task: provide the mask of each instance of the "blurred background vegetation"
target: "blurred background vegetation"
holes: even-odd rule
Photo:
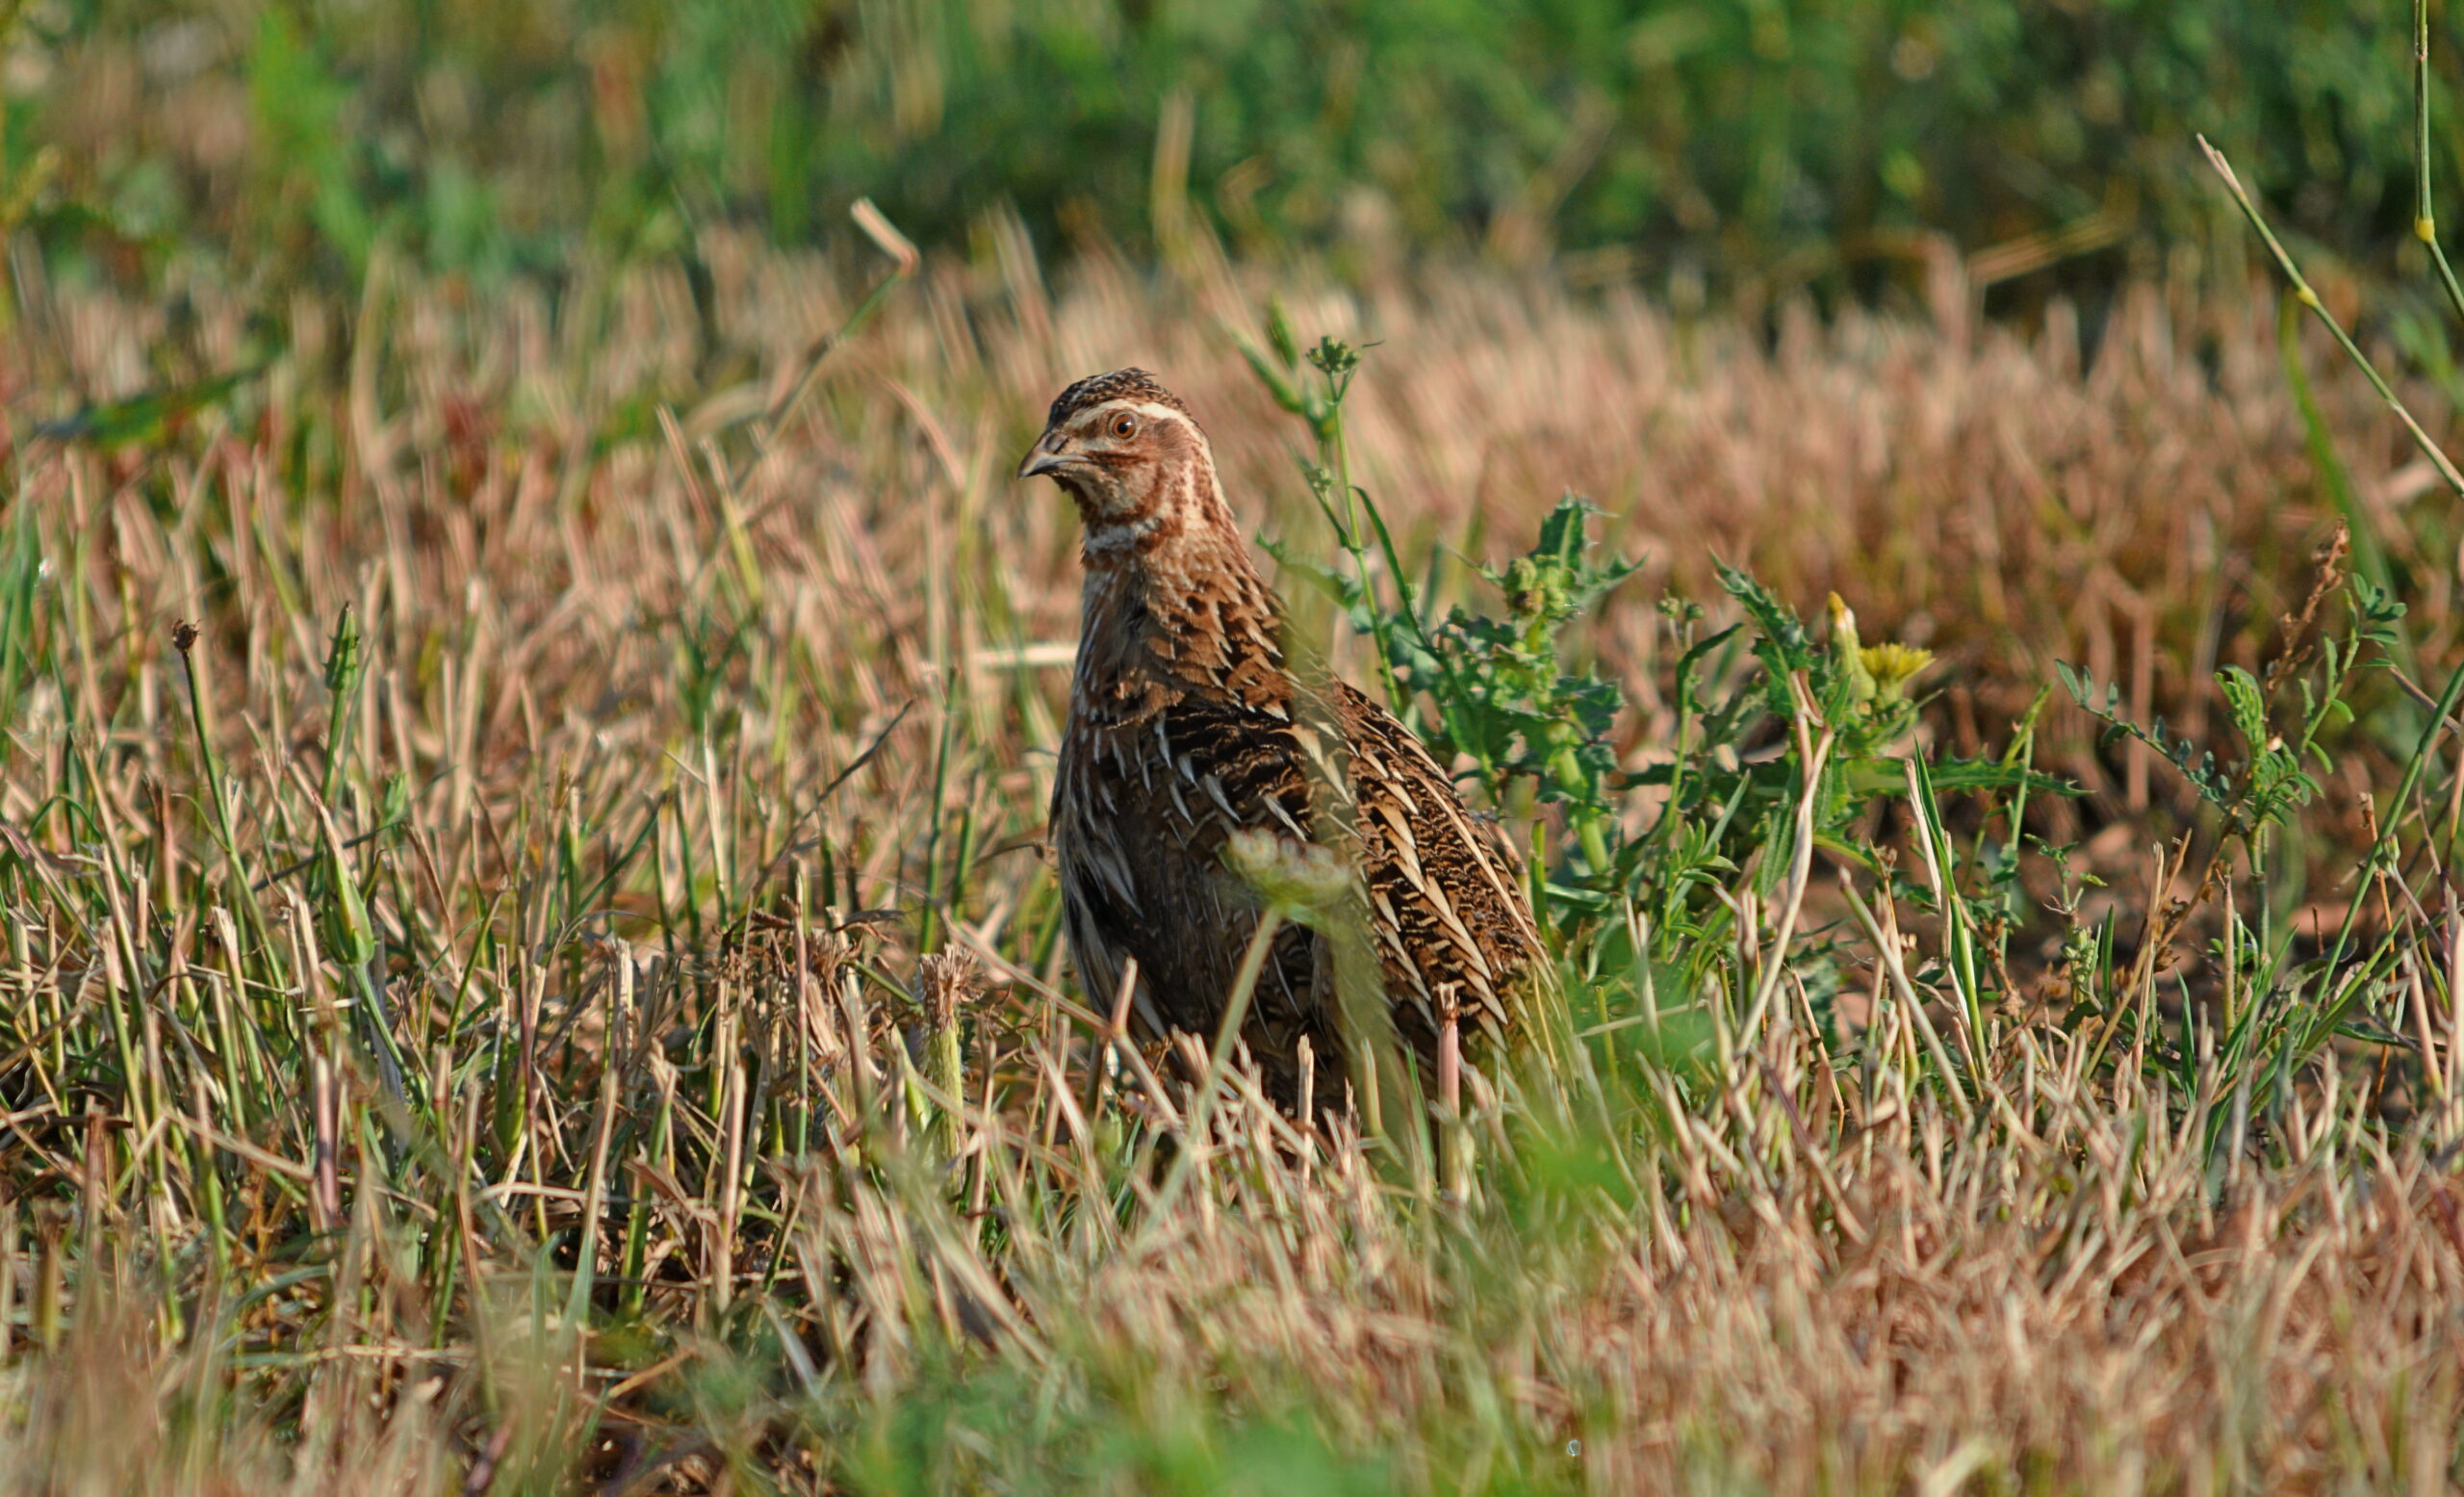
[[[1015,211],[1048,254],[1112,244],[1142,255],[1192,212],[1247,256],[1321,251],[1350,274],[1417,253],[1561,267],[1577,283],[1639,278],[1758,305],[1803,287],[1824,297],[1886,297],[1951,250],[1999,311],[2143,275],[2244,271],[2244,235],[2194,156],[2194,131],[2224,145],[2304,249],[2367,273],[2393,269],[2411,223],[2406,7],[2382,0],[2,0],[0,221],[58,273],[158,282],[177,266],[240,279],[352,281],[378,246],[477,282],[676,252],[721,220],[793,245],[837,235],[845,203],[867,194],[925,245],[962,243],[988,212]],[[2449,11],[2433,7],[2443,88],[2458,76]],[[2454,163],[2458,111],[2440,107],[2433,160]]]

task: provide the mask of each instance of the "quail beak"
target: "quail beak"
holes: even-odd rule
[[[1068,460],[1057,449],[1060,438],[1049,436],[1043,439],[1026,455],[1017,472],[1017,478],[1024,479],[1056,473],[1067,466]]]

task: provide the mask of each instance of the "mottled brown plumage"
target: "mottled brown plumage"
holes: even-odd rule
[[[1225,864],[1225,843],[1237,830],[1263,830],[1295,843],[1334,845],[1354,865],[1397,1036],[1417,1053],[1424,1077],[1434,1068],[1440,1012],[1458,1005],[1467,1027],[1502,1034],[1541,968],[1540,947],[1511,853],[1404,728],[1351,686],[1287,662],[1278,601],[1252,563],[1221,491],[1210,447],[1187,406],[1142,370],[1125,369],[1081,380],[1061,394],[1019,477],[1052,476],[1077,503],[1085,529],[1082,633],[1050,817],[1070,945],[1082,981],[1096,1003],[1109,1006],[1134,956],[1139,975],[1130,1012],[1144,1036],[1215,1035],[1257,920],[1258,897]],[[1241,1036],[1280,1102],[1293,1107],[1301,1094],[1301,1041],[1316,1059],[1312,1089],[1320,1107],[1341,1104],[1346,1053],[1324,938],[1296,924],[1277,936]]]

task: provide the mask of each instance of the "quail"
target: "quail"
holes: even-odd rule
[[[1224,495],[1208,439],[1186,403],[1140,369],[1122,369],[1079,380],[1061,393],[1018,477],[1051,477],[1075,503],[1084,529],[1081,634],[1049,816],[1069,947],[1080,979],[1098,1006],[1112,1004],[1134,957],[1130,1020],[1142,1038],[1216,1037],[1261,914],[1261,897],[1226,858],[1242,838],[1267,834],[1301,855],[1327,846],[1349,867],[1359,928],[1365,927],[1395,1036],[1429,1076],[1447,1019],[1474,1037],[1509,1034],[1547,965],[1513,853],[1491,822],[1474,813],[1424,747],[1386,709],[1300,658],[1284,637],[1282,604],[1253,563]],[[1347,1097],[1347,1042],[1328,935],[1318,921],[1281,926],[1254,984],[1239,1037],[1279,1106],[1331,1112]]]

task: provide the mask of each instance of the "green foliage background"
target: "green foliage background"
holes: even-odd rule
[[[928,245],[1011,204],[1048,247],[1106,238],[1149,249],[1160,138],[1188,110],[1188,199],[1242,250],[1480,251],[1511,261],[1590,253],[1600,274],[1671,274],[1725,287],[1867,290],[1910,271],[1932,229],[1967,253],[2089,221],[2063,274],[2102,278],[2160,266],[2172,246],[2239,242],[2194,155],[2194,130],[2223,144],[2295,232],[2360,260],[2390,257],[2409,222],[2405,7],[2370,0],[618,0],[605,4],[428,0],[190,6],[152,0],[19,0],[5,70],[7,206],[59,248],[129,271],[192,246],[240,266],[354,268],[380,235],[437,267],[488,276],[564,266],[578,253],[655,254],[712,219],[756,224],[788,244],[828,232],[846,201],[866,194]],[[2456,77],[2451,14],[2437,13],[2441,75]]]

